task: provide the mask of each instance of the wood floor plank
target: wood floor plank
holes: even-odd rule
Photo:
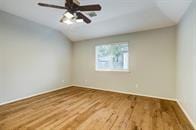
[[[132,95],[110,92],[77,87],[70,87],[68,88],[44,94],[27,99],[12,103],[6,105],[0,106],[0,130],[193,130],[193,128],[188,120],[182,111],[179,107],[176,102],[151,98],[143,97]]]

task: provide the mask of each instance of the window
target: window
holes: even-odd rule
[[[128,71],[129,69],[129,58],[128,43],[117,43],[119,44],[115,44],[97,45],[96,48],[96,70],[99,71]]]

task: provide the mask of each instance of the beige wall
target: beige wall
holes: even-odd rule
[[[192,120],[195,124],[195,128],[196,126],[196,1],[195,1],[185,15],[178,27],[178,33],[177,52],[177,98],[180,102]]]
[[[69,40],[59,32],[49,28],[11,15],[0,11],[0,104],[50,90],[56,89],[62,86],[67,86],[71,84],[119,91],[169,98],[177,98],[190,117],[192,122],[196,124],[196,46],[196,2],[194,2],[180,23],[177,30],[177,54],[176,51],[176,27],[172,27],[123,35],[96,39],[73,43],[73,49]],[[116,43],[119,42],[129,42],[130,64],[130,72],[95,72],[95,46],[98,44]],[[175,73],[176,67],[176,53],[177,55],[177,70]],[[176,83],[176,74],[177,76],[177,86]],[[71,75],[71,67],[72,69],[72,78]],[[63,79],[65,83],[62,82]]]
[[[70,76],[71,50],[71,45],[69,41],[59,32],[49,28],[8,14],[3,12],[0,12],[0,61],[0,104],[28,96],[58,88],[59,87],[66,86],[71,84]],[[62,80],[65,80],[65,83],[62,83]]]
[[[143,32],[128,34],[127,35],[115,36],[110,37],[91,40],[79,42],[73,44],[73,75],[72,73],[73,84],[82,86],[86,86],[104,89],[117,90],[117,91],[130,92],[141,94],[163,97],[170,98],[176,98],[175,70],[176,40],[176,30],[174,26],[169,28],[161,29]],[[130,64],[130,73],[120,72],[95,72],[95,46],[98,44],[124,42],[129,42]],[[139,84],[137,89],[136,84]]]

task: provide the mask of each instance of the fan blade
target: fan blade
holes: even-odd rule
[[[87,17],[81,13],[79,12],[77,12],[77,15],[78,19],[83,19],[85,23],[86,22],[87,24],[91,23],[91,20]]]
[[[38,3],[38,5],[45,7],[48,7],[60,9],[66,9],[66,7],[54,5],[42,3]]]
[[[97,4],[98,5],[89,5],[79,6],[79,10],[82,11],[100,11],[101,10],[101,6]]]

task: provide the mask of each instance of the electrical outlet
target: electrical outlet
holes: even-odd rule
[[[139,88],[139,85],[137,83],[135,87],[138,88]]]
[[[62,83],[66,83],[66,81],[64,80],[62,80]]]

